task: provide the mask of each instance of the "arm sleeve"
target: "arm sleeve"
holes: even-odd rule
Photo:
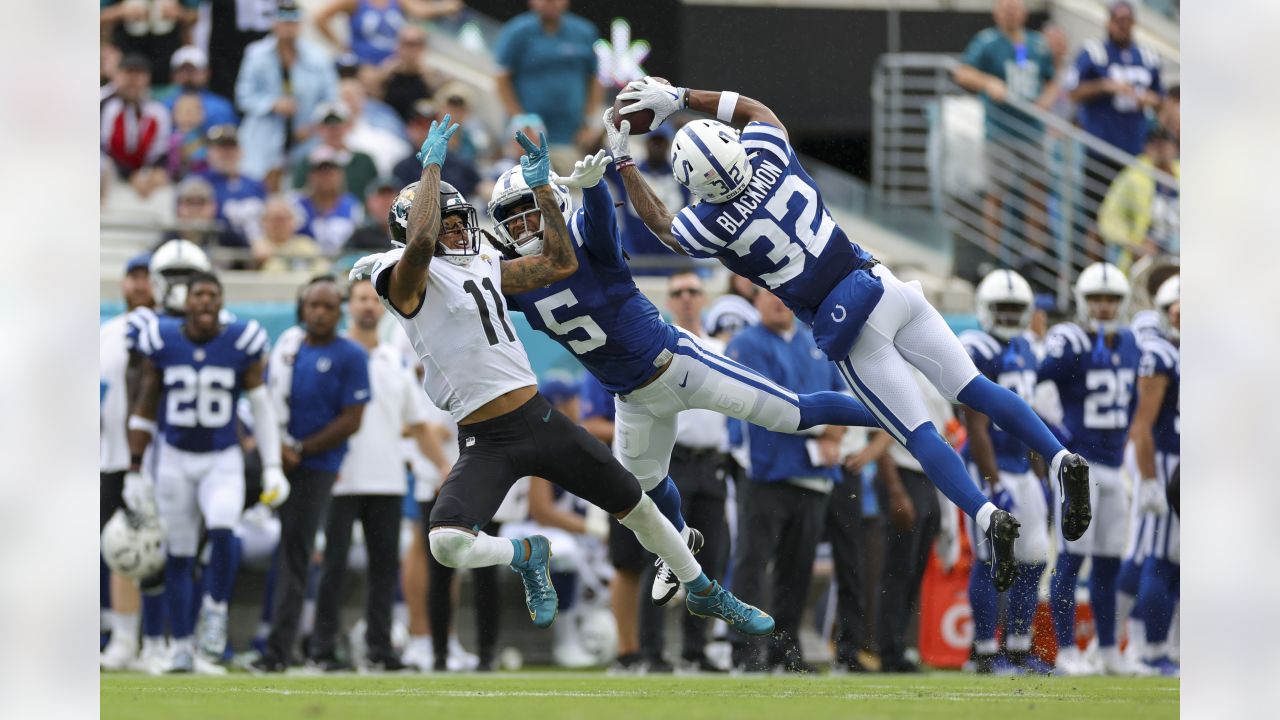
[[[253,432],[264,468],[281,467],[281,450],[280,429],[265,381],[247,393],[253,412]]]
[[[621,238],[613,205],[613,198],[605,182],[601,182],[594,186],[583,190],[582,227],[584,246],[596,258],[621,266],[624,262]],[[573,230],[577,230],[577,223],[573,223]]]

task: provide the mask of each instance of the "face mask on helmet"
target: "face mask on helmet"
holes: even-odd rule
[[[1118,267],[1108,263],[1099,262],[1086,267],[1081,273],[1075,285],[1076,308],[1077,318],[1092,331],[1103,334],[1111,334],[1117,331],[1123,322],[1130,293],[1130,284]]]
[[[154,297],[168,313],[178,315],[185,313],[187,290],[187,282],[191,274],[198,270],[208,271],[212,268],[206,254],[197,245],[186,240],[177,239],[166,242],[153,253],[150,265],[150,274]]]
[[[188,281],[193,271],[188,269],[164,270],[154,277],[155,292],[165,310],[173,314],[186,314],[186,300],[188,292]]]
[[[997,338],[1008,341],[1022,333],[1030,324],[1034,301],[1034,296],[1030,286],[1022,276],[1010,270],[1002,269],[989,273],[979,284],[976,290],[976,306],[979,323],[985,331]]]
[[[672,144],[670,159],[674,178],[700,200],[713,203],[727,202],[745,190],[752,177],[753,171],[737,130],[717,121],[704,119],[688,123],[677,134]]]
[[[1021,334],[1029,326],[1030,306],[1021,303],[1009,302],[1000,302],[987,305],[990,318],[990,326],[985,328],[991,335],[1004,340],[1009,340]]]
[[[488,207],[490,217],[495,221],[496,241],[510,256],[529,256],[541,253],[543,245],[543,219],[541,210],[537,206],[533,191],[526,185],[519,165],[503,173],[495,184],[492,197]],[[552,183],[551,189],[563,216],[568,219],[572,213],[571,197],[566,187]]]
[[[440,182],[440,202],[442,218],[441,231],[434,248],[434,256],[441,257],[454,264],[465,265],[479,253],[482,231],[477,226],[477,216],[474,208],[451,184]],[[415,182],[402,189],[393,202],[388,215],[388,224],[394,246],[405,247],[407,242],[408,219],[419,183]],[[454,231],[446,232],[450,227]]]

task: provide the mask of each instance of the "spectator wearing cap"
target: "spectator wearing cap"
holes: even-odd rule
[[[145,57],[136,54],[127,56],[122,60],[114,79],[114,92],[101,104],[101,146],[121,176],[131,179],[141,170],[162,165],[172,126],[168,108],[150,97],[151,79],[151,64]],[[145,196],[150,193],[139,188],[139,193]]]
[[[159,87],[170,83],[169,58],[182,44],[196,19],[199,0],[101,0],[100,21],[103,38],[109,38],[126,54],[137,53],[147,58],[154,70],[153,82]]]
[[[516,16],[504,25],[497,39],[494,52],[500,68],[497,80],[498,93],[510,116],[536,112],[546,124],[556,171],[567,176],[582,153],[595,144],[599,130],[598,111],[603,102],[603,89],[597,78],[597,61],[593,46],[600,35],[589,21],[568,11],[569,0],[529,0],[530,11]]]
[[[476,191],[481,178],[473,165],[463,161],[450,152],[446,157],[441,170],[441,180],[452,185],[465,195],[471,196]],[[440,114],[430,101],[421,100],[413,104],[413,110],[406,126],[407,135],[414,148],[419,147],[426,138],[432,121],[439,119]],[[421,165],[415,156],[415,151],[410,150],[395,165],[391,174],[401,187],[421,179]],[[451,142],[459,136],[460,132],[455,134]]]
[[[347,141],[351,148],[365,152],[372,157],[380,174],[389,174],[398,160],[412,150],[406,141],[404,123],[392,108],[376,98],[369,98],[364,86],[358,79],[343,79],[339,85],[339,96],[349,109],[351,126]]]
[[[314,149],[310,156],[310,166],[306,190],[297,196],[297,202],[303,217],[301,232],[315,239],[325,257],[332,258],[337,256],[363,218],[360,202],[355,196],[344,190],[344,169],[351,156],[349,151],[336,149],[322,143]]]
[[[348,144],[347,139],[352,127],[350,110],[343,102],[323,102],[316,109],[313,119],[315,126],[313,134],[317,143],[310,148],[311,153],[320,146],[327,146],[348,158],[344,168],[347,193],[360,197],[367,186],[378,174],[374,161],[367,153],[353,150]],[[305,187],[310,170],[310,153],[293,166],[292,185],[296,188]]]
[[[455,14],[465,7],[460,0],[333,0],[318,11],[314,19],[315,27],[334,47],[354,54],[361,65],[378,66],[395,52],[398,34],[407,25],[406,17],[423,20]],[[332,29],[331,20],[338,14],[346,14],[348,21],[347,42],[343,41]]]
[[[278,8],[272,34],[248,46],[236,82],[235,100],[245,115],[238,138],[245,151],[241,171],[248,176],[261,179],[284,166],[287,151],[296,143],[306,140],[312,127],[308,121],[322,102],[337,100],[337,76],[332,59],[323,48],[299,36],[301,11],[291,0],[282,0]],[[275,186],[277,181],[274,177],[268,185]]]
[[[298,232],[302,222],[298,207],[283,195],[274,195],[266,201],[258,231],[252,240],[252,251],[255,264],[262,272],[304,272],[315,275],[327,272],[330,266],[329,261],[323,257],[315,240]]]
[[[209,130],[207,137],[207,152],[209,169],[200,175],[212,185],[217,203],[217,218],[226,223],[229,228],[247,238],[256,237],[267,193],[265,185],[259,180],[244,176],[240,170],[242,154],[235,125],[216,125]]]
[[[186,239],[207,250],[214,247],[247,249],[249,245],[246,238],[236,233],[217,220],[214,189],[208,181],[200,177],[189,177],[177,185],[176,229],[165,237],[165,241],[173,239]],[[247,258],[233,258],[219,263],[223,267],[243,268],[248,266]]]
[[[436,88],[440,87],[447,81],[442,74],[428,67],[425,61],[428,43],[428,36],[426,30],[416,25],[405,25],[399,32],[394,52],[377,66],[369,70],[366,83],[372,94],[379,97],[396,111],[407,124],[413,113],[413,104],[420,99],[433,96]]]
[[[346,250],[363,254],[371,250],[384,251],[391,247],[391,236],[388,224],[390,209],[398,193],[401,186],[394,178],[384,177],[373,180],[366,189],[364,194],[365,210],[365,221],[353,234],[346,244]]]
[[[1177,158],[1178,143],[1170,131],[1155,125],[1148,134],[1143,154],[1138,157],[1136,164],[1123,170],[1109,188],[1098,212],[1098,231],[1106,244],[1109,258],[1125,270],[1138,257],[1179,253],[1179,202],[1178,189],[1157,181],[1150,172],[1154,168],[1179,179],[1180,165]]]
[[[227,124],[236,125],[240,120],[230,100],[208,89],[208,58],[203,49],[193,45],[187,45],[177,50],[169,61],[173,84],[170,89],[159,98],[173,112],[176,103],[181,97],[196,96],[201,104],[204,116],[204,124],[199,130],[204,133],[214,126]]]

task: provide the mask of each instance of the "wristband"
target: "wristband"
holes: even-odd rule
[[[132,430],[144,431],[154,436],[157,430],[157,425],[154,420],[150,420],[138,415],[130,415],[127,424],[127,429]]]
[[[635,163],[631,156],[623,156],[620,158],[615,158],[615,167],[616,171],[620,171],[628,167],[633,167]]]
[[[728,123],[732,121],[733,114],[740,96],[739,93],[732,91],[723,91],[720,96],[716,116],[718,120]]]
[[[135,454],[130,454],[130,469],[137,467],[141,467],[143,460],[143,454],[139,453]]]

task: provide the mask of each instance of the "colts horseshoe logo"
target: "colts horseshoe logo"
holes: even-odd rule
[[[841,323],[847,316],[847,311],[843,305],[837,304],[836,307],[838,314],[834,311],[830,314],[834,322]]]

